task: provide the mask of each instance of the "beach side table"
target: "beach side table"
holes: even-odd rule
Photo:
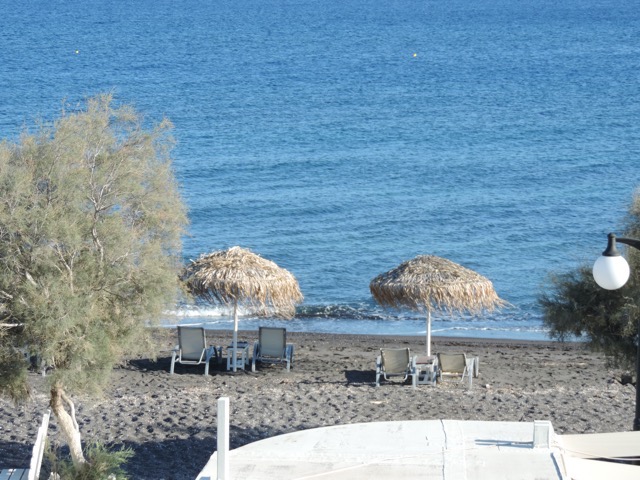
[[[413,377],[414,388],[418,385],[428,385],[435,386],[437,377],[437,357],[433,355],[429,356],[423,355],[425,356],[413,356],[413,367],[415,374]]]
[[[249,342],[237,342],[236,359],[236,368],[244,370],[246,366],[249,362]],[[233,369],[233,344],[227,345],[227,371]]]

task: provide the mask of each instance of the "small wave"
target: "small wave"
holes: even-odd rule
[[[349,319],[360,320],[377,320],[395,318],[400,316],[381,311],[377,311],[367,304],[355,305],[333,304],[335,305],[314,305],[297,307],[295,316],[302,319],[323,318]],[[232,307],[206,305],[182,305],[173,310],[165,312],[166,315],[176,317],[192,317],[205,318],[228,317],[233,316],[233,311]],[[245,307],[238,307],[238,316],[246,318],[276,316],[275,312],[271,313],[268,310],[266,313],[253,309]],[[402,313],[400,317],[406,316]]]
[[[379,320],[388,318],[388,315],[372,310],[369,305],[362,304],[357,306],[349,305],[319,305],[303,306],[297,309],[296,313],[296,317],[305,319],[320,318],[335,318],[361,320]]]
[[[540,333],[547,334],[550,330],[533,326],[504,327],[486,326],[481,326],[472,325],[468,326],[457,326],[442,328],[434,328],[433,333],[440,332],[455,331],[468,332],[472,331],[474,332],[478,331],[495,332],[512,332],[535,333]]]
[[[182,305],[173,310],[168,311],[164,313],[168,316],[185,318],[186,317],[210,318],[225,317],[233,317],[233,307],[204,305]],[[238,317],[249,317],[256,316],[256,311],[249,308],[238,306]]]

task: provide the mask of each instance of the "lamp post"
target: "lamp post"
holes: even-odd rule
[[[609,290],[613,290],[621,288],[627,281],[630,275],[630,271],[628,263],[620,254],[616,247],[616,242],[625,244],[640,250],[640,240],[625,238],[617,238],[613,233],[609,233],[608,238],[608,244],[606,249],[593,265],[593,277],[597,284],[603,288]],[[633,431],[640,431],[640,321],[640,316],[638,320],[637,336],[636,377],[636,401],[635,416],[633,426]]]

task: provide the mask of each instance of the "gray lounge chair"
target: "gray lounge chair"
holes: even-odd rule
[[[393,349],[380,348],[380,353],[376,361],[376,386],[380,386],[380,378],[382,376],[386,380],[393,376],[402,376],[404,382],[410,374],[415,377],[416,373],[413,367],[412,359],[409,348]],[[416,387],[416,382],[412,381],[414,388]]]
[[[477,358],[467,358],[466,353],[438,353],[438,374],[441,380],[444,377],[459,377],[462,383],[466,377],[468,380],[468,387],[472,388],[472,378],[477,375]]]
[[[255,372],[257,362],[270,363],[285,363],[287,371],[289,372],[293,361],[294,345],[286,342],[286,329],[274,327],[259,327],[259,338],[254,344],[252,363],[252,372]]]
[[[176,362],[188,365],[196,365],[205,364],[205,375],[209,374],[209,361],[214,357],[219,363],[221,356],[221,347],[207,346],[205,330],[203,327],[197,327],[177,326],[179,343],[173,350],[172,355],[170,373],[174,374],[174,367]]]

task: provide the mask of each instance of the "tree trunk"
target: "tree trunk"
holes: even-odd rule
[[[57,419],[62,433],[66,439],[74,466],[79,467],[86,462],[82,451],[81,436],[75,416],[75,408],[73,402],[65,393],[62,387],[58,383],[51,388],[51,398],[50,405]],[[67,412],[65,405],[69,408],[70,412]]]

